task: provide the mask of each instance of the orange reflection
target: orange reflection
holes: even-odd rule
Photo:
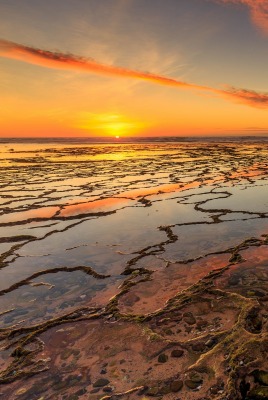
[[[113,197],[109,197],[104,199],[94,201],[86,203],[82,203],[70,205],[68,205],[60,212],[59,217],[66,217],[74,215],[81,215],[89,213],[96,213],[107,212],[112,211],[118,208],[118,206],[123,206],[129,202],[129,199],[117,198]]]
[[[59,209],[59,207],[44,207],[36,209],[32,209],[25,211],[18,212],[12,213],[8,213],[0,217],[0,223],[10,223],[20,221],[26,221],[32,219],[48,219],[53,218],[53,217]]]

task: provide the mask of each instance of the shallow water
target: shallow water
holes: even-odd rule
[[[193,340],[199,342],[204,335],[212,340],[215,331],[224,336],[223,332],[238,332],[237,320],[250,300],[265,313],[266,306],[259,304],[259,297],[268,296],[267,276],[268,158],[268,142],[244,143],[204,142],[99,144],[77,143],[5,143],[0,151],[0,188],[1,192],[0,225],[1,278],[0,283],[0,337],[2,344],[0,387],[5,399],[101,399],[106,393],[92,385],[101,376],[99,371],[106,368],[107,393],[124,392],[136,387],[144,387],[123,396],[128,400],[150,392],[150,386],[164,399],[178,399],[172,390],[163,392],[162,386],[171,387],[171,380],[182,381],[204,352],[210,361],[209,349],[200,352],[192,349]],[[215,379],[210,382],[203,373],[201,388],[193,390],[184,384],[179,395],[183,400],[211,396],[211,386],[218,385],[219,391],[228,394],[227,376],[220,367],[214,371]],[[155,363],[157,350],[165,349],[171,340],[184,348],[184,355],[179,364],[180,375],[173,375],[174,359],[168,364]],[[100,332],[102,346],[92,340],[92,332]],[[186,315],[184,325],[174,329],[180,322],[176,311]],[[251,370],[243,369],[240,379],[251,379]],[[215,287],[220,292],[204,291],[209,280],[211,288]],[[121,331],[122,349],[115,341]],[[254,282],[256,291],[248,288],[249,282]],[[218,358],[224,358],[224,351],[219,348]],[[242,333],[245,348],[249,339]],[[133,345],[129,343],[128,335],[133,335]],[[189,298],[188,303],[180,303],[182,298]],[[267,329],[267,324],[263,323],[262,335]],[[261,363],[253,368],[267,368]],[[239,380],[234,384],[239,393]],[[213,280],[215,270],[220,277]],[[247,274],[255,278],[246,280]],[[161,318],[170,321],[163,324]]]

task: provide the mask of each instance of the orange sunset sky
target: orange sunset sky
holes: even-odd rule
[[[268,135],[268,0],[66,0],[0,0],[0,137],[67,136],[176,136],[199,135]]]

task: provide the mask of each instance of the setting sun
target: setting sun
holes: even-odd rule
[[[80,113],[79,118],[78,124],[80,128],[94,134],[98,136],[110,136],[114,137],[118,139],[121,136],[131,136],[137,133],[145,124],[137,121],[133,121],[126,116],[121,114],[113,113],[104,113],[96,114],[84,112],[85,113]]]

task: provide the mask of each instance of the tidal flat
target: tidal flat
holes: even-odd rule
[[[211,400],[268,400],[268,141],[222,141],[203,141],[191,142],[113,143],[2,143],[0,154],[0,225],[1,229],[0,246],[0,399],[37,400],[112,400],[116,399]]]

